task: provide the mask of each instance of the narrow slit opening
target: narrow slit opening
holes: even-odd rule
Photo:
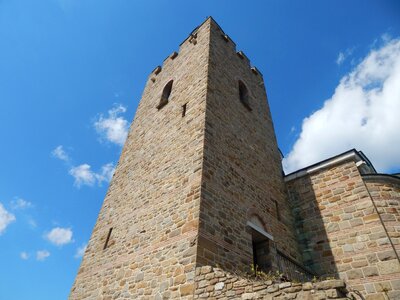
[[[187,103],[186,102],[183,106],[182,104],[182,116],[183,118],[186,114],[187,107]]]
[[[105,250],[107,248],[111,235],[113,228],[110,228],[105,242],[103,250]]]
[[[281,221],[281,216],[278,203],[275,199],[274,203],[275,201],[275,205],[277,216],[278,221]]]

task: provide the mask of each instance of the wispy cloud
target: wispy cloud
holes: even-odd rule
[[[26,252],[21,252],[20,254],[20,258],[23,260],[28,260],[29,258],[29,254]]]
[[[122,146],[126,139],[128,132],[129,125],[128,121],[124,118],[120,116],[122,114],[126,112],[126,107],[119,104],[114,106],[113,108],[109,110],[107,116],[101,114],[94,123],[94,126],[96,130],[100,135],[102,139],[115,144]]]
[[[78,259],[79,258],[83,257],[84,254],[86,250],[87,246],[87,244],[83,244],[82,246],[77,248],[76,254],[73,256]]]
[[[4,233],[6,229],[10,224],[16,220],[16,217],[11,213],[6,210],[2,203],[0,203],[0,235]]]
[[[36,259],[39,261],[43,261],[49,257],[50,256],[50,252],[46,250],[40,250],[36,252]]]
[[[95,172],[91,170],[91,166],[88,164],[84,164],[74,167],[70,168],[69,174],[74,177],[75,180],[73,184],[79,188],[83,185],[93,186],[96,182],[99,186],[104,182],[109,182],[111,179],[115,169],[112,163],[109,163],[102,166],[100,172]]]
[[[113,175],[115,171],[115,168],[112,162],[107,164],[103,165],[100,172],[96,174],[97,180],[100,185],[103,182],[107,182],[111,181]]]
[[[29,217],[27,223],[28,221],[28,225],[33,229],[37,227],[37,222],[31,217]]]
[[[94,172],[91,170],[91,166],[87,164],[83,164],[78,166],[70,168],[69,174],[74,177],[75,180],[74,185],[78,187],[82,186],[83,185],[87,185],[91,186],[94,185],[95,181],[96,181]]]
[[[11,201],[11,208],[15,210],[21,210],[33,207],[32,203],[21,198],[17,198],[17,199]]]
[[[74,177],[74,185],[79,188],[83,185],[93,186],[97,183],[100,187],[103,182],[109,182],[111,179],[115,170],[113,163],[108,163],[102,166],[98,172],[93,171],[90,165],[86,163],[76,166],[72,165],[71,161],[72,161],[71,157],[67,154],[62,145],[58,145],[52,152],[52,155],[57,158],[61,160],[66,162],[69,169],[69,174]],[[20,201],[21,209],[23,204],[27,205],[31,203],[25,203]],[[16,202],[15,205],[19,205]],[[20,200],[24,201],[23,199]]]
[[[353,54],[354,50],[354,48],[349,48],[342,52],[339,52],[338,56],[336,60],[336,64],[339,65],[340,65],[349,57]]]
[[[71,229],[69,228],[63,228],[58,227],[54,228],[49,232],[45,235],[45,238],[55,245],[60,246],[73,242],[73,233]]]
[[[330,99],[326,100],[322,108],[303,120],[301,133],[290,152],[284,160],[284,167],[287,172],[293,171],[352,148],[356,148],[363,151],[370,159],[376,168],[381,172],[387,172],[395,168],[400,168],[400,120],[399,116],[400,108],[400,39],[383,40],[383,46],[371,50],[369,54],[348,74],[342,78]]]
[[[110,163],[104,164],[97,172],[92,169],[91,165],[85,163],[78,165],[74,165],[71,158],[62,145],[58,145],[51,153],[53,157],[61,160],[67,163],[67,167],[69,168],[68,172],[74,179],[74,186],[79,188],[84,185],[91,186],[97,185],[101,186],[103,182],[109,182],[111,179],[115,170],[114,164]],[[127,120],[120,115],[126,112],[126,108],[120,104],[115,104],[113,108],[108,111],[107,116],[100,114],[93,124],[97,132],[103,140],[119,145],[123,145],[127,137],[129,124]]]
[[[64,149],[62,145],[59,145],[51,152],[52,156],[57,158],[63,161],[68,162],[70,161],[70,157],[69,156]]]

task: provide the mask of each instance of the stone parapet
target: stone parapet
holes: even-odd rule
[[[344,281],[339,279],[321,281],[319,282],[307,282],[303,283],[297,282],[280,282],[276,280],[257,280],[253,278],[225,272],[218,268],[214,268],[210,266],[196,267],[195,290],[194,299],[291,299],[311,300],[314,299],[346,299],[346,296],[350,296],[349,292]]]

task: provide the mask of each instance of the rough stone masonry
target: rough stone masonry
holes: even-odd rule
[[[251,63],[242,51],[237,52],[235,44],[212,18],[208,18],[181,43],[178,51],[171,54],[150,74],[132,125],[72,289],[69,299],[336,299],[352,296],[356,299],[400,299],[400,214],[400,177],[393,175],[378,174],[363,153],[353,150],[285,176],[283,172],[262,74]]]

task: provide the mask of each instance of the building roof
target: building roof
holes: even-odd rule
[[[375,169],[372,164],[362,151],[359,151],[353,148],[353,149],[347,151],[322,161],[306,167],[291,173],[285,176],[285,181],[289,181],[294,179],[300,177],[310,174],[331,166],[341,163],[345,161],[352,160],[356,163],[360,170],[361,174],[373,174],[377,173]]]

